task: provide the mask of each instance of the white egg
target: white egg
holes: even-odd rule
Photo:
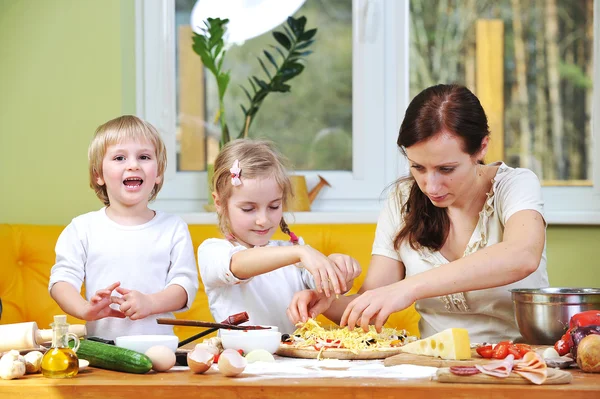
[[[157,345],[150,348],[144,353],[149,357],[152,362],[152,369],[159,372],[166,371],[173,367],[176,362],[176,358],[175,354],[171,349],[166,346],[162,345]]]
[[[195,347],[195,349],[187,354],[187,362],[189,367],[193,373],[200,374],[206,372],[211,366],[214,360],[214,354],[200,346],[200,344]]]
[[[243,372],[247,364],[246,359],[242,356],[236,351],[231,349],[225,349],[220,355],[218,361],[218,367],[220,372],[226,376],[231,377],[238,375]]]

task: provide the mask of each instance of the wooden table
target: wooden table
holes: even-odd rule
[[[0,399],[23,398],[81,398],[126,399],[175,398],[187,399],[266,398],[274,397],[287,398],[305,398],[316,399],[400,397],[404,399],[419,398],[517,398],[567,399],[600,397],[600,374],[587,374],[575,369],[571,371],[574,377],[572,384],[547,386],[490,384],[451,384],[421,379],[400,380],[387,378],[292,378],[259,379],[242,375],[235,378],[227,378],[216,372],[203,375],[195,375],[188,371],[178,371],[141,375],[129,374],[90,368],[71,379],[47,379],[38,374],[30,375],[18,380],[0,380]]]

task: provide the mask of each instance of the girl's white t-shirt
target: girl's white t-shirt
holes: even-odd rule
[[[293,265],[285,266],[264,274],[247,279],[238,279],[230,270],[230,265],[233,254],[248,249],[244,246],[222,239],[211,238],[204,241],[198,248],[198,263],[201,277],[208,300],[211,313],[216,322],[224,321],[228,316],[242,312],[247,312],[250,318],[246,325],[265,325],[278,326],[281,333],[291,333],[297,328],[287,319],[286,311],[295,293],[302,290],[315,288],[313,277],[307,270]],[[275,241],[268,242],[267,247],[285,246],[292,245],[291,241]]]
[[[416,308],[422,317],[419,324],[421,337],[427,337],[448,328],[464,328],[468,330],[471,342],[497,342],[508,339],[516,340],[521,338],[516,322],[510,289],[517,288],[540,288],[549,286],[546,265],[546,250],[545,245],[540,264],[536,271],[520,281],[507,285],[494,288],[453,294],[416,301]],[[463,257],[483,248],[502,242],[504,226],[512,215],[521,210],[535,210],[543,216],[543,203],[539,179],[533,172],[527,169],[509,167],[502,162],[499,166],[486,202],[479,216],[478,222],[465,251]],[[413,250],[407,242],[403,243],[398,252],[394,248],[394,238],[403,226],[403,221],[398,203],[399,196],[402,204],[407,200],[412,181],[402,183],[389,197],[379,217],[372,254],[385,256],[403,262],[408,277],[433,269],[449,262],[440,252],[424,248]]]

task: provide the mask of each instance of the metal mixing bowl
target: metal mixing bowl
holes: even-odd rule
[[[552,345],[562,336],[568,327],[570,318],[577,313],[588,310],[600,310],[600,289],[596,288],[542,288],[538,289],[511,289],[516,319],[521,334],[528,344]]]

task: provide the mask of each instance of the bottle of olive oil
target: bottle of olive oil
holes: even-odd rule
[[[45,377],[52,378],[68,378],[76,376],[79,370],[77,357],[74,350],[68,346],[68,342],[69,336],[75,336],[68,332],[69,325],[66,320],[66,315],[54,315],[54,321],[51,325],[53,332],[52,343],[52,347],[44,354],[41,365],[42,373]],[[76,342],[76,349],[78,346]]]

